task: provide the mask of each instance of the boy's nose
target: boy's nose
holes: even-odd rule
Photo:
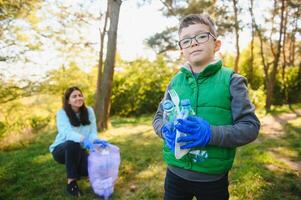
[[[192,40],[190,47],[191,45],[191,47],[198,46],[198,43],[195,38],[193,39]]]

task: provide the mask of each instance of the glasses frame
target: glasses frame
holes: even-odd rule
[[[178,44],[181,50],[182,49],[186,49],[190,47],[191,47],[191,45],[194,38],[195,40],[197,43],[197,44],[201,44],[205,43],[209,40],[209,36],[211,36],[214,40],[215,41],[217,39],[216,36],[215,36],[210,32],[203,32],[201,33],[200,33],[191,38],[185,38],[179,41],[178,40]],[[207,34],[207,40],[203,42],[198,42],[196,39],[197,35],[198,36],[202,34]],[[183,48],[181,45],[181,41],[185,40],[189,39],[190,39],[190,43],[187,47]]]

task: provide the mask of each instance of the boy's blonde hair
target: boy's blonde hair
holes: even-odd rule
[[[180,22],[178,33],[180,34],[182,30],[182,29],[194,24],[199,24],[197,23],[203,24],[208,26],[211,33],[216,37],[217,37],[217,33],[214,22],[208,14],[204,14],[205,13],[201,14],[191,14],[184,17]]]

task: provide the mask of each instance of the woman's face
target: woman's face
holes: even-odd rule
[[[72,108],[75,112],[79,111],[79,108],[83,105],[84,101],[84,98],[81,92],[77,90],[74,90],[70,95],[68,102],[71,106]]]

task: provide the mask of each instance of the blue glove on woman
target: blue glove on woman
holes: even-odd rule
[[[97,144],[104,148],[108,146],[108,142],[106,140],[96,139],[95,139],[93,143],[96,144]]]
[[[184,142],[187,143],[179,148],[183,149],[188,149],[198,147],[202,147],[206,146],[209,142],[211,137],[211,133],[210,126],[208,122],[199,117],[194,116],[190,116],[186,118],[188,119],[178,119],[177,122],[178,122],[175,126],[177,130],[186,134],[188,135],[177,138],[177,142]]]
[[[175,145],[175,141],[176,133],[173,123],[169,122],[170,123],[167,123],[163,126],[161,130],[163,138],[164,138],[167,146],[170,150],[174,152]]]
[[[84,139],[81,143],[83,147],[84,148],[88,150],[91,150],[93,147],[93,142],[92,144],[91,140],[88,139],[90,138],[84,138]]]

